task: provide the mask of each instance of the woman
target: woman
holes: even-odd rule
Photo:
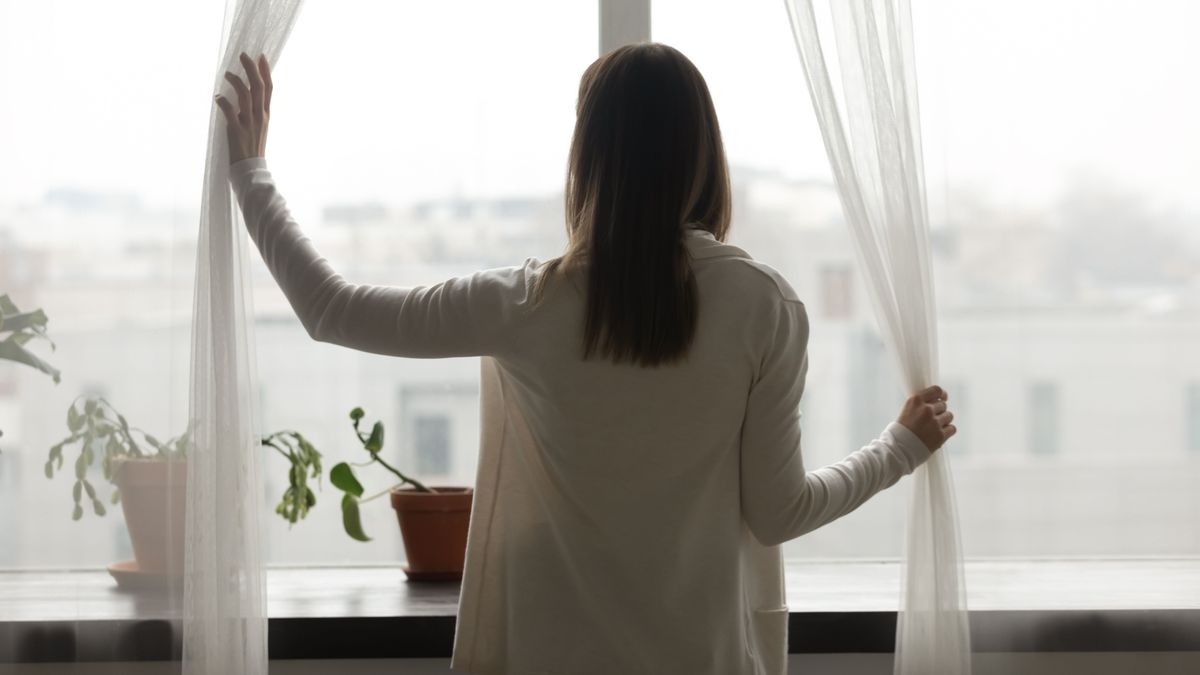
[[[484,271],[418,289],[354,285],[335,273],[292,220],[263,160],[272,87],[268,64],[242,56],[248,82],[228,73],[239,101],[217,100],[227,120],[232,182],[253,241],[312,338],[375,353],[424,358],[483,355],[481,455],[451,667],[465,672],[523,674],[781,674],[785,670],[787,617],[779,545],[837,519],[911,472],[955,433],[944,390],[934,386],[909,399],[879,437],[837,464],[806,472],[800,452],[799,405],[807,369],[808,322],[804,305],[781,274],[725,241],[730,224],[730,187],[716,115],[704,80],[690,61],[670,46],[645,44],[622,47],[596,60],[582,76],[566,186],[568,250],[555,260]]]

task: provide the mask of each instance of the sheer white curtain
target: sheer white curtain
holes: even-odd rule
[[[847,221],[884,338],[899,361],[906,387],[913,392],[937,382],[937,345],[911,14],[908,0],[830,0],[831,15],[819,22],[811,0],[785,0],[794,36]],[[898,675],[969,674],[971,653],[961,548],[953,484],[948,455],[941,450],[914,473],[906,536],[900,612],[898,618],[894,672]],[[820,37],[832,31],[837,54],[829,53]],[[830,80],[830,63],[841,73],[840,89]]]
[[[260,452],[253,410],[257,396],[247,240],[241,218],[228,183],[228,150],[223,118],[214,104],[210,114],[206,163],[201,206],[193,318],[190,416],[196,448],[188,457],[186,572],[184,587],[184,672],[190,675],[257,675],[267,673],[267,625],[264,578],[260,553]],[[244,75],[238,59],[240,53],[263,54],[275,65],[299,12],[302,0],[231,0],[227,3],[214,90],[235,101],[237,96],[222,75],[228,70]]]

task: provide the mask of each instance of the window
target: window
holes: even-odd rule
[[[1050,382],[1036,382],[1029,386],[1029,393],[1027,417],[1029,421],[1029,433],[1028,446],[1034,455],[1053,455],[1059,453],[1059,398],[1057,385]]]
[[[0,68],[0,86],[40,105],[0,108],[0,293],[10,293],[22,308],[44,308],[57,349],[33,347],[62,371],[62,383],[0,361],[0,501],[0,566],[99,568],[130,556],[121,508],[109,505],[107,516],[72,520],[72,452],[51,481],[42,474],[49,447],[67,435],[66,408],[79,395],[101,392],[132,424],[161,439],[182,433],[187,418],[190,326],[198,199],[223,3],[183,0],[166,5],[140,0],[101,3],[0,3],[0,62],[34,67]],[[565,242],[560,194],[579,78],[597,54],[598,13],[595,1],[515,0],[503,2],[411,3],[351,0],[305,6],[276,70],[268,161],[292,212],[325,255],[352,281],[413,286],[559,252]],[[332,463],[363,459],[347,414],[356,405],[387,426],[384,453],[399,468],[438,485],[472,485],[478,438],[478,359],[402,360],[357,353],[310,341],[259,260],[252,264],[261,429],[303,432]],[[261,466],[267,562],[302,564],[395,562],[403,558],[399,530],[385,497],[363,506],[363,523],[373,542],[357,543],[342,534],[337,492],[324,480],[309,518],[291,527],[272,511],[287,483],[287,462],[265,451]],[[347,112],[336,88],[357,92],[353,136],[335,132]],[[363,470],[360,479],[374,493],[391,485],[389,473]],[[104,499],[110,491],[96,467],[92,481]],[[397,404],[400,387],[423,391]],[[142,63],[137,79],[127,77],[131,63]]]
[[[883,427],[898,411],[894,404],[901,387],[892,377],[888,364],[892,357],[873,326],[859,325],[854,328],[847,340],[846,395],[843,404],[848,412],[849,424],[847,439],[863,443],[877,436]]]
[[[1185,418],[1186,430],[1186,441],[1189,452],[1200,453],[1200,382],[1192,382],[1187,385]]]
[[[1200,245],[1191,226],[1200,216],[1193,152],[1200,144],[1200,97],[1190,83],[1200,47],[1187,31],[1200,20],[1194,2],[1116,0],[1080,19],[1075,2],[936,1],[914,6],[942,363],[972,460],[954,467],[967,555],[1197,555],[1200,541],[1170,534],[1191,527],[1186,470],[1200,455],[1200,362],[1194,358]],[[0,566],[102,566],[127,555],[120,510],[72,522],[70,469],[48,482],[41,473],[49,447],[66,435],[65,411],[77,395],[101,392],[135,424],[162,438],[181,433],[185,422],[197,196],[220,3],[114,0],[104,3],[0,3],[0,60],[38,66],[0,70],[0,86],[40,105],[0,108],[0,291],[48,314],[56,351],[35,347],[64,374],[58,386],[39,373],[0,363],[0,515]],[[414,285],[562,250],[561,188],[579,76],[597,53],[598,12],[595,2],[401,3],[353,0],[307,5],[278,67],[268,160],[293,213],[329,260],[356,282]],[[873,438],[896,413],[905,395],[858,283],[853,252],[782,6],[772,3],[654,0],[651,37],[682,49],[705,74],[720,116],[736,195],[732,242],[781,271],[813,311],[803,439],[807,466],[836,461]],[[347,412],[357,405],[388,427],[384,453],[416,474],[445,468],[445,483],[472,483],[478,430],[478,362],[473,359],[399,361],[310,342],[261,264],[255,262],[253,279],[262,428],[302,430],[331,462],[358,459]],[[385,499],[369,504],[362,515],[373,544],[342,540],[335,492],[326,485],[309,520],[292,528],[269,511],[282,491],[284,464],[267,454],[262,467],[270,563],[395,562],[401,541]],[[785,546],[789,557],[899,557],[906,496],[902,485],[827,528]],[[354,90],[361,106],[354,139],[326,132],[344,111],[329,82]],[[1140,472],[1137,518],[1118,519],[1107,497],[1126,485],[1129,471]],[[367,490],[385,489],[389,476],[363,472]],[[139,78],[126,77],[129,63],[144,64]],[[375,65],[361,70],[332,53]]]
[[[972,428],[972,418],[970,414],[970,387],[964,379],[952,376],[943,376],[943,385],[949,393],[949,407],[954,416],[953,424],[959,429],[953,438],[948,442],[947,446],[955,457],[960,457],[970,452],[969,447],[968,436]]]
[[[417,470],[421,475],[440,476],[450,472],[450,419],[444,415],[422,415],[415,418],[415,427],[417,462]]]
[[[854,271],[848,263],[826,264],[820,268],[820,292],[823,317],[827,319],[847,319],[853,315],[853,277]]]
[[[1197,555],[1200,541],[1172,534],[1195,528],[1188,482],[1196,433],[1145,421],[1187,415],[1189,429],[1200,428],[1186,388],[1168,383],[1200,381],[1195,345],[1200,246],[1192,226],[1200,216],[1193,152],[1200,144],[1200,91],[1174,83],[1187,81],[1200,49],[1184,27],[1200,20],[1200,7],[1178,0],[1117,0],[1078,20],[1078,4],[1065,0],[994,4],[981,0],[938,0],[913,5],[942,370],[961,429],[949,449],[971,458],[953,466],[966,556]],[[859,448],[894,417],[904,396],[889,353],[872,353],[876,322],[864,295],[842,293],[839,279],[854,257],[791,33],[779,5],[690,0],[654,0],[652,37],[677,47],[697,64],[712,91],[731,166],[736,204],[731,240],[782,272],[811,309],[810,362],[803,417],[806,466],[826,465]],[[899,557],[908,492],[903,483],[829,526],[784,546],[788,557]],[[1130,471],[1139,476],[1138,514],[1124,517],[1110,496],[1128,486]],[[1134,84],[1118,94],[1111,86],[1115,77]],[[1123,35],[1124,49],[1111,49],[1112,34]],[[1153,453],[1158,467],[1146,467],[1146,454]]]
[[[1194,484],[1200,460],[1200,362],[1196,345],[1200,244],[1191,226],[1200,214],[1193,149],[1200,144],[1200,100],[1190,83],[1200,50],[1190,33],[1200,16],[1187,0],[1115,0],[1082,17],[1070,0],[934,0],[915,7],[943,369],[971,460],[954,466],[970,579],[1004,570],[977,558],[1061,555],[1069,572],[1128,573],[1127,563],[1078,565],[1078,557],[1196,557]],[[41,475],[49,447],[66,435],[65,408],[80,395],[104,395],[137,426],[162,438],[181,433],[186,419],[197,194],[221,4],[199,0],[76,2],[0,2],[0,63],[34,65],[0,70],[0,87],[38,105],[0,105],[0,292],[48,313],[57,351],[38,350],[64,372],[62,383],[0,361],[0,571],[13,589],[31,572],[57,597],[54,638],[37,626],[14,644],[17,656],[63,658],[58,642],[99,643],[173,605],[111,590],[104,566],[134,556],[121,508],[71,521],[71,465],[49,482]],[[278,70],[269,160],[294,214],[337,268],[356,281],[413,285],[562,250],[561,183],[578,77],[595,56],[598,8],[592,0],[418,3],[348,0],[308,4]],[[832,463],[867,441],[892,419],[904,394],[854,270],[853,254],[781,5],[710,0],[653,0],[654,38],[678,46],[701,67],[717,101],[735,189],[733,242],[782,271],[813,310],[808,387],[802,404],[806,465]],[[261,427],[302,430],[332,462],[362,458],[346,412],[356,405],[387,425],[388,460],[438,485],[472,485],[479,438],[477,360],[396,360],[311,343],[256,258],[253,274]],[[262,464],[264,561],[271,564],[272,600],[362,620],[381,606],[372,579],[395,580],[404,551],[386,497],[365,506],[362,520],[373,541],[363,545],[343,537],[335,492],[326,484],[309,519],[292,529],[270,512],[287,481],[279,458],[267,453]],[[895,558],[901,553],[907,497],[903,483],[841,520],[783,547],[792,568],[831,558]],[[327,132],[344,111],[331,82],[355,92],[359,106],[350,135]],[[120,639],[111,658],[144,658],[149,641]],[[870,585],[891,588],[897,567],[871,563]],[[361,566],[331,575],[304,566],[384,564],[363,583]],[[337,608],[323,601],[329,575],[351,590]],[[1157,583],[1130,597],[1174,605]],[[367,490],[384,490],[392,477],[363,472]],[[604,4],[649,11],[650,0]],[[120,624],[92,620],[112,607]],[[427,616],[434,633],[449,624]],[[1044,579],[1062,580],[1062,564]]]
[[[565,243],[561,192],[579,77],[597,54],[597,10],[595,2],[562,3],[551,0],[521,0],[515,3],[415,4],[363,1],[306,5],[278,69],[268,161],[291,208],[321,251],[351,281],[419,286],[488,267],[517,264],[529,255],[545,259],[558,254]],[[260,380],[269,384],[263,425],[268,429],[302,425],[319,449],[331,456],[361,461],[346,413],[361,405],[369,422],[382,421],[386,428],[384,452],[391,464],[432,486],[470,486],[474,483],[478,453],[479,359],[396,359],[311,342],[264,267],[256,262],[255,294]],[[401,536],[386,498],[362,506],[363,526],[374,541],[362,546],[342,535],[336,493],[326,485],[307,521],[291,528],[276,516],[269,520],[270,562],[297,564],[391,562],[403,556]],[[344,105],[321,83],[334,81],[359,92],[364,117],[354,124],[371,135],[369,143],[351,143],[325,132],[328,120],[338,119]],[[396,481],[387,472],[364,469],[358,474],[369,494],[381,491]],[[332,533],[342,545],[329,546],[295,533],[306,529]],[[356,69],[330,53],[352,54],[380,68]],[[276,458],[268,458],[266,474],[283,476]]]

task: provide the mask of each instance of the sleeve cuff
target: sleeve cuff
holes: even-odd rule
[[[229,171],[229,175],[231,180],[236,182],[243,178],[256,169],[266,169],[267,165],[264,157],[251,157],[239,161],[231,165]]]
[[[914,470],[931,457],[932,451],[909,429],[901,423],[893,421],[886,427],[885,432],[894,439],[897,450],[906,457],[910,466],[910,471]]]

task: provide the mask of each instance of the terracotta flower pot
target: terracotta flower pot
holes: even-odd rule
[[[390,494],[391,505],[396,511],[408,561],[404,570],[409,579],[420,581],[427,580],[458,580],[462,578],[473,492],[473,488],[455,487],[431,487],[432,493],[418,491],[412,488],[393,489]]]
[[[138,572],[180,577],[184,571],[186,487],[186,461],[131,458],[114,460],[114,481],[121,494],[121,504],[137,563]]]

